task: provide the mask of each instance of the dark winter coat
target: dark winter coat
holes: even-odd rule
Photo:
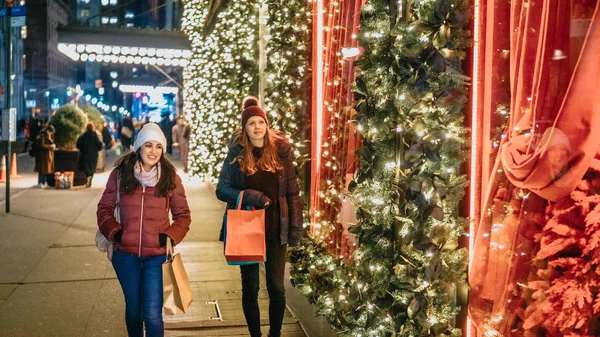
[[[121,122],[118,129],[118,137],[126,148],[130,146],[133,141],[133,135],[135,131],[135,128],[132,120],[128,117],[124,117]],[[129,137],[122,133],[124,127],[126,127],[131,130],[132,137]]]
[[[54,174],[54,146],[53,138],[48,135],[47,131],[43,131],[37,136],[35,147],[36,147],[35,158],[35,165],[34,172],[38,172],[42,174]]]
[[[104,192],[98,204],[97,211],[98,226],[100,231],[109,241],[114,242],[114,236],[118,231],[123,230],[120,242],[114,245],[115,251],[142,256],[157,256],[166,254],[166,248],[160,244],[159,234],[165,234],[172,239],[175,245],[179,244],[184,238],[189,229],[191,221],[191,215],[181,178],[177,176],[175,182],[176,188],[168,193],[167,197],[156,196],[154,187],[148,187],[144,188],[140,186],[131,194],[120,193],[120,223],[116,221],[114,214],[117,192],[117,170],[112,170]],[[171,212],[173,223],[169,221],[169,211]]]
[[[92,176],[95,172],[97,166],[98,160],[98,152],[102,150],[103,146],[96,132],[92,130],[86,130],[77,140],[76,146],[79,151],[78,160],[77,166],[80,171],[84,172],[87,177]]]
[[[107,125],[102,131],[102,142],[104,143],[105,149],[110,149],[112,146],[112,137],[110,129],[111,128]]]
[[[282,245],[287,244],[291,246],[297,246],[303,235],[303,227],[302,204],[299,195],[299,188],[295,171],[292,160],[291,145],[286,141],[281,141],[277,144],[278,154],[280,159],[283,164],[283,169],[277,171],[279,190],[280,224],[280,241]],[[217,199],[227,203],[227,209],[235,209],[235,204],[241,190],[245,190],[242,202],[242,206],[251,206],[259,208],[263,208],[266,200],[263,192],[256,190],[245,188],[244,177],[238,162],[233,160],[239,155],[243,148],[238,142],[234,142],[230,147],[229,151],[222,168],[216,190]],[[225,224],[224,220],[219,240],[223,242],[223,231]]]

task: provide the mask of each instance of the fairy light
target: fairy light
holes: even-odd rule
[[[265,70],[266,86],[264,104],[265,111],[272,116],[271,125],[275,126],[288,135],[290,142],[296,145],[300,156],[304,153],[304,144],[300,141],[303,137],[305,121],[303,119],[305,115],[303,102],[307,96],[307,88],[305,84],[309,75],[306,71],[309,67],[310,32],[309,25],[312,20],[311,6],[302,0],[291,0],[283,4],[279,1],[265,0],[269,14],[266,22],[270,33],[264,37],[266,43],[267,65]],[[276,90],[282,90],[286,94],[280,95]],[[288,32],[291,26],[293,33]]]
[[[316,82],[316,114],[317,118],[316,133],[317,134],[316,141],[319,142],[322,140],[323,130],[323,126],[322,122],[323,118],[323,105],[319,102],[323,102],[323,72],[319,70],[324,69],[323,50],[324,47],[323,42],[323,36],[322,32],[324,24],[323,19],[323,0],[317,0],[315,5],[316,7],[316,43],[314,47],[316,50],[316,62],[318,71],[314,74]],[[317,170],[319,170],[321,161],[321,148],[317,143],[316,150],[316,164]]]
[[[183,109],[192,127],[193,134],[190,138],[190,161],[189,166],[190,174],[215,182],[228,149],[227,144],[233,131],[239,128],[240,99],[249,95],[254,78],[258,75],[256,67],[246,67],[242,70],[242,65],[255,65],[254,51],[257,35],[256,26],[252,23],[257,21],[257,9],[253,4],[245,2],[232,2],[220,14],[211,34],[204,35],[202,31],[208,11],[209,0],[189,0],[184,2],[184,13],[182,21],[183,30],[188,35],[193,53],[190,63],[184,70],[183,75],[185,104]],[[160,50],[153,51],[147,50],[148,55],[155,53],[158,57]]]
[[[318,189],[314,192],[319,202],[312,204],[314,213],[322,216],[310,221],[321,226],[317,232],[313,226],[313,239],[302,248],[315,253],[317,269],[310,274],[333,281],[334,289],[316,289],[312,297],[326,316],[339,314],[338,306],[328,301],[332,299],[356,304],[360,311],[354,320],[369,325],[360,327],[342,322],[335,327],[351,336],[379,336],[394,328],[387,323],[396,319],[384,308],[371,304],[372,293],[388,285],[384,278],[408,276],[407,270],[391,270],[387,258],[377,255],[395,243],[394,239],[377,237],[380,228],[387,231],[396,227],[394,221],[410,221],[389,196],[389,191],[399,185],[401,190],[408,190],[402,173],[413,171],[419,176],[419,169],[426,166],[421,163],[428,160],[436,163],[434,170],[444,180],[458,176],[460,164],[453,164],[450,155],[462,146],[458,139],[464,131],[460,121],[452,118],[456,105],[445,107],[435,101],[429,101],[409,113],[409,107],[422,100],[418,91],[408,87],[394,93],[389,86],[394,74],[385,74],[388,65],[378,65],[376,60],[365,60],[357,74],[365,79],[367,101],[373,102],[368,118],[360,108],[354,125],[372,147],[360,153],[367,159],[376,158],[369,166],[372,172],[361,182],[351,194],[339,193],[340,183],[339,174],[345,173],[345,157],[339,155],[345,145],[339,130],[348,126],[342,103],[346,101],[340,89],[349,83],[336,79],[337,69],[346,62],[339,43],[328,43],[314,55],[326,54],[324,67],[313,67],[313,75],[318,76],[326,72],[322,82],[326,92],[315,104],[323,106],[322,115],[314,115],[322,125],[317,144],[313,144],[319,152],[312,162],[319,161],[319,176],[312,176]],[[336,252],[336,257],[341,256],[335,249],[340,250],[338,219],[331,214],[339,215],[339,203],[347,198],[364,210],[355,228],[359,234],[366,233],[359,245],[355,242],[351,245],[355,250],[351,257],[357,268],[343,264],[335,264],[326,258],[328,249]],[[368,1],[360,14],[372,12],[378,15],[366,15],[368,21],[361,25],[360,39],[365,53],[388,53],[388,22],[382,19],[388,13],[387,2]],[[415,140],[418,131],[426,147],[413,151],[420,156],[414,167],[408,167],[390,155],[393,151],[389,146],[380,146],[391,139]],[[314,39],[325,37],[325,41],[345,41],[335,34],[338,30],[336,6],[330,2],[326,12],[315,12],[325,16],[329,27],[320,27]],[[426,302],[443,291],[438,285],[452,282],[445,273],[434,281],[426,281],[424,274],[419,272],[419,277],[414,279]],[[426,226],[436,224],[453,229],[456,207],[455,200],[451,200],[457,189],[448,188],[446,203],[442,200],[444,219],[427,220]],[[428,308],[426,315],[430,323],[451,321],[455,304],[443,302],[444,309]],[[408,263],[417,270],[438,254],[415,253],[407,255]],[[421,33],[416,31],[407,32],[409,25],[398,24],[407,41],[430,44],[429,39],[419,40]],[[437,205],[444,196],[421,183],[421,195]],[[314,279],[303,272],[293,276],[300,283],[315,285]],[[458,258],[446,252],[438,252],[442,263],[454,263]],[[384,111],[392,100],[399,112],[387,119]],[[429,118],[430,114],[443,116],[445,123],[439,127]],[[294,266],[303,265],[302,271],[314,260],[298,258]],[[439,233],[453,239],[460,235],[458,227],[449,234]],[[463,38],[457,38],[457,49],[464,50]],[[417,299],[411,298],[399,298],[404,304]],[[412,68],[401,64],[402,70],[417,72]],[[407,206],[417,212],[416,206],[407,201]],[[409,223],[399,231],[408,233]],[[398,180],[392,180],[397,170],[400,174]],[[405,48],[394,43],[393,48]],[[375,78],[382,80],[377,83],[371,82]],[[344,1],[339,1],[339,7],[343,7]],[[450,143],[448,147],[442,146],[444,142]],[[361,166],[359,173],[366,173]],[[426,6],[422,10],[432,10]]]
[[[184,110],[195,134],[190,138],[190,173],[215,182],[228,149],[227,144],[234,130],[239,129],[239,118],[241,99],[251,93],[253,83],[258,74],[254,47],[258,40],[258,31],[255,23],[258,19],[258,7],[252,2],[231,2],[220,14],[210,34],[204,34],[202,30],[208,13],[209,0],[189,0],[184,2],[183,29],[189,38],[194,56],[184,70],[184,93],[185,101]],[[283,91],[270,90],[270,95],[261,103],[271,118],[270,123],[274,129],[281,130],[287,133],[291,144],[301,147],[292,151],[299,158],[302,154],[302,141],[289,130],[302,129],[301,122],[296,118],[299,114],[297,109],[303,106],[301,93],[306,90],[302,81],[298,84],[295,78],[267,72],[267,83],[273,85],[268,79],[280,76],[283,83],[294,86],[294,90],[287,90],[282,86]],[[273,48],[266,52],[270,62],[284,63],[290,52],[286,51],[275,53]],[[137,52],[150,56],[164,54],[165,50],[143,50]],[[271,27],[271,35],[265,38],[275,44],[278,37],[274,34],[282,29]],[[297,23],[293,29],[301,34],[307,34],[308,26]],[[286,18],[278,14],[268,23],[272,25],[284,22]],[[295,48],[299,50],[307,50],[307,39],[302,39]],[[297,68],[307,69],[309,64],[305,61],[296,64]],[[301,19],[305,21],[310,19],[310,10]],[[179,55],[179,51],[172,54]]]
[[[475,202],[477,202],[476,193],[476,187],[479,186],[477,171],[480,168],[477,146],[479,135],[478,136],[479,85],[479,58],[480,44],[481,4],[481,0],[473,0],[473,11],[474,15],[473,20],[473,68],[472,95],[471,128],[472,132],[471,137],[471,167],[470,178],[471,182],[470,187],[470,210],[469,233],[469,254],[468,269],[470,273],[474,259],[475,219],[476,213]],[[470,317],[467,317],[466,325],[466,337],[473,337],[472,325]]]
[[[148,57],[141,57],[146,55],[148,48],[142,48],[123,46],[117,46],[90,44],[59,43],[57,47],[59,51],[67,56],[74,61],[82,61],[112,63],[145,65],[150,64],[162,64],[180,67],[184,67],[189,64],[192,54],[190,50],[184,49],[171,49],[165,48],[151,49],[157,51],[156,56]]]
[[[349,59],[353,59],[360,53],[360,49],[355,45],[344,46],[333,41],[342,41],[346,30],[354,27],[345,27],[346,23],[341,13],[347,9],[348,3],[343,1],[336,2],[319,0],[314,2],[314,16],[313,57],[316,61],[313,67],[313,79],[315,100],[313,109],[316,113],[313,122],[314,138],[313,151],[317,156],[313,162],[313,189],[319,192],[314,192],[311,202],[313,212],[321,212],[327,220],[327,226],[321,225],[322,237],[327,238],[335,233],[339,225],[338,216],[344,197],[344,178],[346,163],[346,158],[340,158],[339,153],[347,140],[344,134],[345,123],[349,117],[348,110],[346,106],[347,98],[344,91],[351,80],[343,75],[345,67],[349,66]],[[334,240],[335,245],[339,244],[339,238]],[[347,254],[350,247],[343,247]],[[314,215],[310,221],[316,222]]]

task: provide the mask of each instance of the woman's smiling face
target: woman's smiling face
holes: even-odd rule
[[[140,148],[140,153],[144,170],[149,171],[153,168],[152,167],[158,163],[163,153],[163,148],[160,142],[154,141],[148,141],[143,144]]]

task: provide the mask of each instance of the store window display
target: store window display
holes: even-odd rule
[[[592,277],[591,272],[600,262],[600,235],[595,234],[600,227],[595,214],[600,196],[598,149],[600,145],[600,96],[597,91],[600,86],[600,18],[598,1],[488,1],[485,8],[486,22],[483,28],[487,39],[483,48],[482,97],[479,111],[483,136],[479,143],[484,156],[478,164],[481,196],[476,206],[474,248],[469,276],[470,290],[469,314],[480,336],[537,336],[600,335],[600,324],[595,322],[600,314],[599,276]],[[501,126],[503,130],[497,140],[493,131]],[[498,111],[507,111],[505,119],[498,116]]]

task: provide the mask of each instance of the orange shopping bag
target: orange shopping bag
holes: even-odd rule
[[[242,210],[241,207],[244,191],[241,190],[236,208],[227,211],[225,249],[225,257],[228,262],[264,262],[266,257],[265,232],[265,209],[253,210]]]

